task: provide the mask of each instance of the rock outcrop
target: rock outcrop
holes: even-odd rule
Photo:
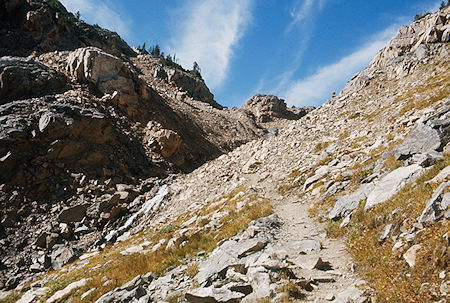
[[[6,56],[0,58],[0,105],[10,101],[24,99],[62,92],[68,88],[68,80],[65,75],[39,62],[29,58],[15,57],[10,57]]]
[[[251,113],[255,118],[258,123],[263,123],[273,121],[274,118],[279,118],[292,120],[299,119],[304,116],[314,108],[312,107],[296,108],[288,109],[284,100],[272,95],[255,95],[246,102],[242,107],[242,109]]]
[[[73,14],[69,13],[59,1],[34,1],[20,0],[12,1],[8,0],[0,2],[0,56],[10,55],[15,56],[29,56],[32,52],[43,53],[56,50],[71,50],[88,45],[98,47],[113,55],[120,56],[123,54],[127,56],[132,56],[136,54],[117,34],[101,28],[97,26],[91,26],[81,20],[78,20]]]
[[[423,168],[417,164],[413,164],[408,166],[398,168],[385,176],[377,183],[375,187],[370,193],[367,197],[367,201],[365,206],[365,210],[371,209],[375,206],[388,200],[404,187],[404,186],[412,181],[423,173]]]
[[[402,26],[391,40],[386,47],[381,50],[372,60],[369,66],[363,71],[353,77],[340,94],[344,95],[367,86],[370,81],[375,78],[378,72],[384,72],[388,74],[390,80],[402,78],[414,72],[417,66],[422,62],[427,62],[431,56],[448,56],[448,50],[441,47],[442,43],[448,43],[449,36],[450,32],[448,27],[450,6],[434,14],[430,14],[408,26]]]

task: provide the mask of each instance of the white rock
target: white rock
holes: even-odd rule
[[[298,244],[299,253],[305,253],[313,251],[320,251],[321,249],[321,245],[319,241],[312,239],[306,239],[296,242],[296,246]]]
[[[99,251],[95,251],[87,253],[86,253],[80,256],[79,259],[82,260],[88,259],[99,254]]]
[[[264,267],[252,267],[248,269],[247,276],[251,285],[253,289],[253,296],[258,299],[269,297],[271,293],[270,288],[270,276],[266,271]]]
[[[96,288],[93,288],[87,291],[81,295],[81,300],[83,300],[85,298],[94,291],[95,291]]]
[[[420,244],[416,244],[409,248],[403,256],[403,257],[410,267],[414,267],[416,263],[417,253],[422,247],[422,245]]]
[[[186,300],[193,303],[210,302],[236,302],[240,299],[246,295],[238,292],[229,291],[231,290],[224,288],[215,288],[211,286],[206,288],[199,288],[188,291],[185,295]]]
[[[34,290],[30,290],[26,292],[16,303],[29,303],[33,302],[36,298],[36,293],[35,295]]]
[[[418,221],[420,223],[434,223],[441,215],[444,212],[450,207],[450,193],[444,193],[445,190],[450,186],[450,182],[443,183],[436,189],[431,198],[427,203],[421,215],[419,216]]]
[[[450,165],[446,167],[445,167],[441,172],[428,182],[431,183],[438,183],[446,180],[450,180]]]
[[[80,288],[86,284],[88,280],[86,279],[82,279],[80,280],[72,283],[67,286],[62,290],[58,291],[51,297],[45,302],[47,303],[51,303],[59,301],[71,292],[76,289]]]
[[[336,299],[332,302],[337,303],[344,303],[357,302],[356,300],[360,299],[363,292],[363,291],[359,289],[354,286],[351,286],[346,289],[337,295]]]
[[[367,184],[363,184],[354,192],[344,196],[340,198],[335,204],[331,212],[329,213],[328,218],[334,220],[346,216],[350,214],[358,208],[360,201],[361,201],[368,197],[369,193],[373,191],[375,187],[372,183]]]
[[[12,294],[13,294],[14,291],[13,290],[7,291],[0,290],[0,300],[2,300],[6,298]]]
[[[381,203],[385,202],[393,196],[412,180],[421,175],[424,171],[422,167],[416,164],[408,166],[399,168],[393,171],[381,179],[375,187],[373,191],[369,194],[367,198],[367,202],[365,206],[365,211],[370,209]]]

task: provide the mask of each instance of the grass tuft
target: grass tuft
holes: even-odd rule
[[[394,170],[402,166],[403,166],[402,161],[398,160],[395,159],[395,155],[394,154],[390,154],[392,155],[389,155],[383,164],[383,168],[387,171],[389,172]]]
[[[384,227],[388,224],[392,224],[393,235],[397,238],[402,231],[412,229],[414,223],[423,210],[427,201],[432,195],[436,185],[430,186],[424,182],[436,176],[441,169],[450,164],[450,160],[448,156],[445,161],[437,164],[415,182],[405,187],[397,194],[388,201],[365,213],[363,204],[353,215],[351,223],[345,230],[348,248],[358,265],[359,271],[377,292],[380,302],[409,302],[413,297],[415,302],[429,302],[436,299],[435,293],[439,293],[439,289],[441,281],[438,276],[440,271],[448,268],[448,244],[443,236],[450,228],[448,220],[444,219],[426,228],[409,243],[399,250],[393,250],[394,241],[392,237],[380,245],[379,237]],[[411,246],[418,243],[422,244],[422,248],[419,252],[415,268],[410,268],[402,257],[403,253]],[[336,222],[329,225],[327,232],[333,235],[341,233]],[[424,283],[430,283],[428,288],[421,287]]]
[[[278,291],[278,292],[287,294],[282,298],[282,302],[285,303],[291,302],[291,298],[297,299],[301,299],[305,298],[305,296],[299,286],[292,282],[293,281],[288,280],[282,285]]]
[[[198,262],[194,262],[187,267],[185,271],[186,275],[187,275],[191,278],[193,278],[198,274],[199,270],[199,264]]]
[[[0,300],[0,303],[13,303],[17,301],[21,298],[21,295],[19,293],[15,292],[5,298]]]

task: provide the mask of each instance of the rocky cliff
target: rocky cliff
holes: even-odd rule
[[[270,122],[277,118],[285,119],[290,120],[297,120],[304,116],[309,112],[315,108],[313,107],[305,107],[299,108],[293,107],[288,109],[284,100],[272,95],[255,95],[246,102],[241,108],[246,111],[252,115],[257,122],[261,123]]]
[[[1,26],[0,35],[0,56],[10,55],[17,56],[27,56],[33,53],[43,53],[58,50],[72,50],[79,47],[92,46],[98,47],[116,56],[126,55],[127,56],[134,55],[134,52],[117,34],[101,28],[97,26],[91,26],[80,20],[66,10],[60,2],[56,0],[44,1],[35,1],[17,0],[15,1],[3,0],[0,3],[0,22]]]
[[[257,301],[378,302],[445,302],[449,295],[449,158],[450,72],[448,30],[450,19],[450,9],[446,8],[399,30],[391,42],[375,57],[367,68],[353,78],[339,95],[299,120],[290,120],[298,109],[287,109],[283,101],[273,96],[254,96],[241,110],[220,108],[202,81],[185,72],[160,65],[158,59],[143,54],[123,58],[94,47],[38,53],[31,58],[3,57],[0,65],[8,83],[23,83],[31,88],[18,92],[9,86],[1,89],[1,170],[1,281],[6,302],[70,302],[253,302]],[[259,138],[267,121],[279,118],[280,135]],[[189,173],[160,177],[178,169]]]

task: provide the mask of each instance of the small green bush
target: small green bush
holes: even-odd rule
[[[196,62],[194,62],[193,65],[193,67],[191,71],[190,72],[196,76],[200,78],[202,78],[201,74],[201,70],[199,64]]]
[[[421,20],[422,19],[431,14],[430,12],[425,12],[417,14],[416,13],[414,20],[415,21]]]

